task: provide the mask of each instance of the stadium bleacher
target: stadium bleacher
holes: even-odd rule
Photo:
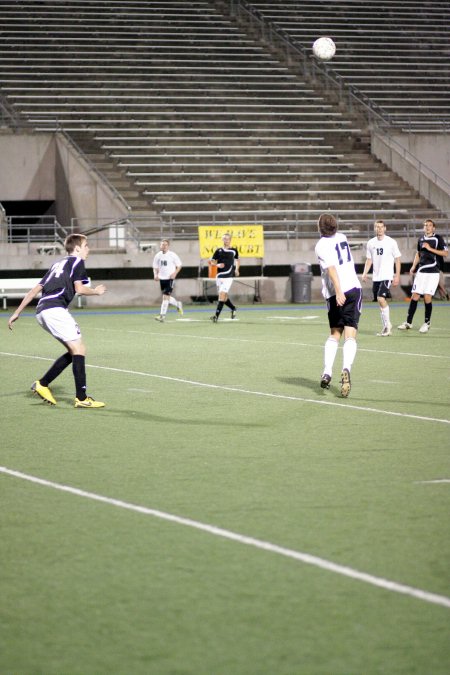
[[[427,213],[439,218],[440,213],[371,154],[364,119],[344,107],[335,105],[320,87],[281,60],[264,41],[246,31],[221,2],[165,0],[150,4],[141,0],[69,0],[63,3],[52,0],[1,1],[2,39],[0,46],[0,88],[8,103],[34,130],[64,129],[91,160],[116,184],[137,217],[155,213],[174,230],[178,223],[254,221],[276,223],[299,217],[306,227],[313,227],[318,213],[329,208],[344,215],[351,223],[384,215],[399,227]],[[341,3],[340,11],[327,9],[327,3],[289,1],[284,3],[248,2],[264,20],[290,33],[292,39],[306,46],[317,33],[317,25],[337,39],[339,52],[332,66],[375,99],[392,118],[411,125],[411,107],[415,108],[418,129],[432,118],[438,125],[449,94],[443,86],[448,78],[433,57],[442,41],[430,20],[422,30],[422,44],[430,43],[430,57],[413,66],[401,56],[411,47],[406,39],[418,33],[419,19],[413,24],[416,2],[402,3],[398,10],[406,31],[401,41],[391,5],[388,20],[362,2]],[[398,95],[403,82],[409,85],[408,98]],[[424,109],[424,93],[433,93]],[[412,97],[415,90],[421,103],[416,106]],[[378,38],[382,26],[385,51]],[[364,30],[371,31],[372,40],[365,39]],[[445,2],[441,4],[441,17],[446,15]],[[377,23],[369,21],[377,13]]]
[[[338,50],[332,62],[327,67],[343,78],[347,85],[355,87],[381,109],[393,127],[416,132],[448,132],[450,128],[450,58],[449,47],[450,4],[441,1],[424,3],[419,0],[392,3],[386,0],[373,4],[359,1],[331,3],[322,0],[314,1],[286,0],[281,3],[268,0],[256,0],[245,4],[271,25],[280,30],[303,49],[310,50],[313,41],[320,35],[327,35],[335,41]]]

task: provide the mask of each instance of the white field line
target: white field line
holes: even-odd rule
[[[165,381],[174,382],[211,389],[234,392],[254,396],[263,397],[280,400],[293,401],[317,405],[337,407],[365,412],[410,419],[446,424],[450,424],[450,419],[438,418],[417,415],[367,407],[354,405],[347,402],[343,403],[332,401],[313,399],[303,397],[287,395],[244,389],[233,386],[220,385],[181,378],[162,375],[140,371],[88,364],[87,368],[97,369],[106,371],[151,378]],[[0,355],[47,361],[53,361],[52,358],[4,352],[0,352]]]
[[[262,550],[296,560],[302,563],[306,564],[381,588],[385,590],[409,596],[430,603],[450,608],[450,598],[416,588],[362,572],[347,566],[340,565],[319,557],[284,547],[218,527],[165,512],[130,503],[43,479],[4,467],[0,467],[0,473],[74,495],[124,509],[196,529],[204,532]]]
[[[435,484],[450,483],[450,479],[434,479],[436,480],[417,481],[416,480],[416,484]]]
[[[185,334],[163,331],[125,330],[93,327],[89,330],[107,332],[109,333],[114,332],[136,334],[149,336],[166,337],[173,337],[200,340],[220,341],[257,344],[270,345],[295,346],[322,349],[327,336],[324,333],[323,343],[306,343],[295,341],[271,341],[219,336],[201,336],[193,334]],[[358,343],[358,352],[363,352],[379,354],[387,354],[397,356],[418,357],[432,359],[450,359],[450,355],[446,355],[419,353],[401,352],[376,349],[372,349],[360,347]]]

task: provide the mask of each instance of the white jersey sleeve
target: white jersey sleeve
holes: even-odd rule
[[[337,273],[342,292],[344,293],[354,288],[361,288],[360,282],[356,274],[354,262],[348,242],[344,234],[337,232],[333,237],[321,237],[315,248],[315,252],[320,265],[322,278],[322,294],[327,299],[332,296],[336,295],[334,287],[327,270],[331,267],[335,267]]]

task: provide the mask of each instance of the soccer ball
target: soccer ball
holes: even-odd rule
[[[334,42],[331,38],[327,37],[322,37],[317,39],[314,43],[312,48],[314,54],[317,58],[321,60],[326,61],[330,60],[334,55],[336,51],[336,47]]]

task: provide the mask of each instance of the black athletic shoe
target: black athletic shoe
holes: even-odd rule
[[[231,319],[235,319],[236,317],[237,308],[236,308],[231,311]]]
[[[218,316],[214,315],[210,317],[211,318],[209,319],[215,323],[219,322],[218,321]]]
[[[328,389],[330,388],[331,376],[325,373],[324,373],[321,378],[320,383],[320,387],[323,389]]]

